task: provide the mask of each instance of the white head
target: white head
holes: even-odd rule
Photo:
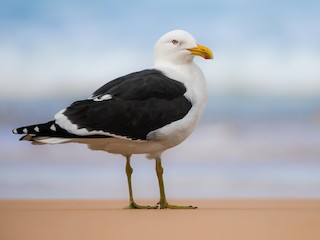
[[[160,38],[155,45],[155,62],[165,62],[173,64],[185,64],[190,63],[193,59],[195,55],[201,56],[206,59],[212,59],[213,57],[212,53],[210,49],[204,46],[199,45],[191,34],[185,31],[181,30],[175,30],[167,33]]]

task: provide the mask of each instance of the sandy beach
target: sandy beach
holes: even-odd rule
[[[261,240],[268,239],[313,240],[320,239],[320,200],[272,199],[227,199],[223,200],[188,200],[174,201],[173,204],[190,204],[200,207],[195,210],[124,210],[127,201],[95,200],[0,200],[0,239],[12,240],[27,239],[37,240],[86,239],[221,239],[257,239]],[[153,204],[154,201],[138,201],[145,204]]]

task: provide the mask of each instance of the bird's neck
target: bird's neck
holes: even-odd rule
[[[187,64],[170,64],[166,63],[156,64],[154,67],[162,72],[168,77],[183,83],[187,89],[186,96],[193,102],[199,102],[206,101],[206,84],[205,77],[203,73],[199,67],[193,62]]]
[[[165,75],[171,78],[185,83],[186,79],[192,78],[193,75],[201,75],[202,73],[201,69],[192,61],[190,62],[185,62],[184,64],[174,63],[166,61],[155,61],[154,68],[159,70],[163,72]]]

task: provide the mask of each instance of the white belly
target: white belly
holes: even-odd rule
[[[76,138],[71,140],[71,142],[87,144],[90,150],[99,150],[106,151],[110,153],[125,155],[126,156],[134,154],[147,154],[153,156],[160,156],[161,154],[166,148],[161,141],[134,140],[115,138]]]

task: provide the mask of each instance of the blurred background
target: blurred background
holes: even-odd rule
[[[54,114],[75,100],[86,98],[97,88],[116,77],[135,71],[153,67],[153,44],[166,32],[175,29],[183,29],[192,33],[198,42],[211,48],[215,56],[214,61],[196,60],[207,77],[209,92],[209,101],[201,124],[189,139],[177,147],[164,153],[165,182],[168,198],[320,198],[320,2],[316,0],[295,1],[279,0],[209,0],[115,1],[82,1],[0,0],[0,199],[45,198],[92,198],[115,199],[128,197],[124,157],[88,150],[86,146],[77,144],[34,146],[27,142],[18,142],[19,136],[11,134],[12,128],[51,120]],[[158,186],[153,161],[146,161],[143,155],[133,156],[133,184],[136,198],[158,198]]]

